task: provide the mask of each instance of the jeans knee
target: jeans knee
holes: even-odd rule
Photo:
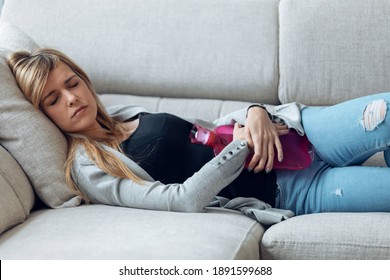
[[[381,99],[373,101],[366,106],[364,111],[363,113],[363,117],[361,121],[361,125],[362,125],[364,130],[367,131],[372,131],[376,129],[385,119],[387,111],[387,101],[383,99]]]

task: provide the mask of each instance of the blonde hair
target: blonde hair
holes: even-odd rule
[[[124,134],[125,130],[123,123],[117,121],[110,117],[104,108],[92,86],[91,82],[87,75],[80,67],[64,54],[56,50],[47,48],[41,48],[32,52],[26,51],[17,51],[8,56],[7,61],[20,88],[27,100],[31,102],[36,109],[40,109],[42,98],[43,90],[50,72],[57,67],[60,62],[64,63],[71,68],[73,72],[83,80],[92,94],[97,104],[97,120],[100,125],[110,132],[103,138],[97,138],[65,134],[68,141],[68,153],[65,165],[65,175],[66,181],[69,186],[74,192],[83,197],[85,201],[90,201],[78,189],[71,175],[72,164],[75,158],[78,145],[83,145],[90,159],[100,168],[105,172],[116,177],[126,179],[130,179],[139,183],[143,181],[133,172],[115,155],[104,148],[104,144],[118,151],[121,151],[118,140]]]

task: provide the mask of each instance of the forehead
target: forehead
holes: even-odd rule
[[[43,98],[51,92],[58,89],[62,86],[63,86],[65,82],[67,79],[75,74],[71,68],[66,64],[62,62],[60,62],[54,69],[50,71],[42,91],[41,98]]]
[[[47,83],[48,83],[53,80],[61,79],[65,79],[69,76],[74,74],[73,70],[66,64],[62,62],[60,62],[54,69],[50,71],[48,76]]]

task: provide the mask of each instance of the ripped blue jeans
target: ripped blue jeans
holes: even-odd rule
[[[361,166],[366,160],[377,152],[384,151],[385,160],[388,166],[390,162],[390,114],[387,113],[390,102],[390,93],[381,93],[344,102],[333,106],[323,107],[309,107],[302,110],[302,123],[308,137],[315,149],[315,156],[313,162],[308,168],[298,171],[276,170],[278,188],[275,207],[294,211],[296,215],[323,212],[390,212],[390,167],[376,167]]]

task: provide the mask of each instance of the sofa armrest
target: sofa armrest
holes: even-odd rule
[[[10,154],[0,145],[0,204],[2,209],[0,212],[0,233],[24,221],[28,216],[34,204],[34,193],[29,181],[20,166]]]

